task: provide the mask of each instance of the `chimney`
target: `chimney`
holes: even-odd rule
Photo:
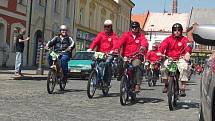
[[[173,4],[172,13],[177,13],[177,0],[173,0]]]

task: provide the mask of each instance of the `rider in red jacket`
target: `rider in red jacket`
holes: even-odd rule
[[[148,52],[147,53],[145,59],[145,60],[151,62],[149,63],[154,65],[154,70],[153,70],[158,80],[159,76],[159,68],[160,64],[157,62],[161,60],[161,59],[162,58],[157,55],[158,51],[158,45],[157,44],[153,44],[152,46],[152,50],[151,50]]]
[[[188,68],[188,61],[190,60],[190,56],[192,51],[192,47],[191,47],[188,39],[182,35],[183,29],[182,25],[179,23],[175,23],[172,27],[172,35],[171,35],[161,42],[163,43],[160,44],[159,51],[160,53],[157,55],[161,55],[161,53],[173,59],[178,61],[177,64],[178,69],[180,73],[179,76],[180,76],[179,78],[181,82],[180,88],[180,92],[181,96],[186,96],[185,91],[186,82],[188,81],[188,72],[187,74]],[[167,91],[168,83],[168,72],[164,66],[164,70],[162,75],[162,79],[165,84],[165,86],[163,91],[165,94],[168,90]],[[167,60],[163,63],[166,63],[168,66],[168,60]]]
[[[88,51],[92,50],[96,47],[97,47],[97,51],[100,52],[109,53],[112,49],[114,44],[115,45],[117,43],[118,39],[118,37],[116,33],[114,32],[113,31],[112,26],[112,22],[107,20],[106,20],[104,24],[104,31],[103,31],[99,33],[98,34],[96,38],[94,39],[89,48]]]
[[[148,49],[148,43],[147,39],[146,39],[144,34],[141,33],[140,28],[140,24],[137,22],[132,22],[131,25],[131,31],[127,32],[124,33],[120,38],[117,44],[115,46],[114,44],[113,50],[117,50],[121,48],[122,48],[122,55],[123,57],[127,57],[131,56],[140,51],[144,52],[143,53],[143,54],[147,54],[146,53]],[[132,65],[136,68],[137,68],[134,75],[135,75],[136,82],[135,91],[139,93],[141,81],[141,72],[140,68],[141,60],[139,59],[135,59],[132,61]]]
[[[161,58],[157,55],[158,51],[158,45],[154,44],[152,46],[152,50],[151,50],[148,52],[147,53],[145,59],[151,61],[149,62],[154,63],[160,60]]]
[[[113,32],[112,25],[112,21],[110,20],[105,20],[104,25],[104,31],[99,33],[98,33],[97,37],[94,39],[89,48],[87,51],[92,51],[96,46],[97,48],[97,52],[110,53],[110,52],[113,48],[113,46],[117,43],[118,39],[117,33]],[[112,74],[111,73],[112,68],[111,65],[112,60],[113,62],[113,58],[114,57],[110,56],[106,59],[106,62],[104,63],[100,63],[101,67],[103,67],[102,64],[106,64],[105,68],[108,70],[107,73],[108,76],[106,80],[110,83]]]
[[[168,37],[160,44],[159,51],[159,52],[163,53],[167,56],[172,58],[176,60],[178,60],[180,57],[185,56],[186,53],[190,53],[190,55],[192,51],[192,47],[191,47],[186,44],[190,41],[187,38],[181,35],[181,37],[176,38],[175,35],[172,35]]]
[[[137,52],[141,49],[139,48],[144,48],[143,54],[144,53],[145,55],[148,50],[148,41],[145,37],[145,35],[139,32],[134,34],[134,32],[130,31],[128,32],[126,32],[122,35],[121,36],[118,42],[114,48],[115,49],[122,47],[122,55],[123,57],[127,57],[130,56],[136,52]]]

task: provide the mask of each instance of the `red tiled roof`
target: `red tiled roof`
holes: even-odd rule
[[[147,19],[147,17],[149,12],[148,11],[142,14],[132,14],[131,19],[132,21],[136,21],[140,23],[140,27],[143,28]]]
[[[147,20],[144,27],[144,31],[158,31],[171,32],[172,25],[175,23],[181,23],[184,29],[184,32],[186,32],[186,28],[188,27],[188,23],[190,14],[188,13],[176,13],[172,14],[164,13],[152,13],[150,12],[148,16]]]

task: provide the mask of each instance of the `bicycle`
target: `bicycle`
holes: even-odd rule
[[[107,96],[109,91],[111,78],[109,80],[109,75],[107,75],[111,73],[112,72],[107,72],[106,66],[107,66],[106,62],[105,61],[108,55],[104,53],[100,52],[96,52],[94,53],[94,57],[93,61],[94,61],[92,65],[92,70],[90,74],[87,86],[87,95],[90,99],[93,98],[93,97],[95,93],[96,89],[102,90],[103,96]]]
[[[159,64],[160,66],[159,62],[150,63],[149,61],[146,61],[144,65],[145,65],[146,73],[146,77],[148,84],[149,87],[154,86],[156,86],[157,79],[159,78],[157,73],[157,75],[156,76],[156,72],[159,73]]]
[[[174,110],[177,104],[176,105],[179,95],[179,82],[178,84],[179,78],[179,74],[177,65],[177,61],[174,60],[170,58],[168,58],[168,63],[170,64],[166,65],[166,67],[168,71],[168,93],[167,91],[168,101],[169,109],[170,111]]]
[[[124,56],[124,69],[125,67],[123,75],[121,79],[120,86],[120,102],[122,106],[123,104],[123,106],[127,104],[127,102],[134,103],[136,101],[136,97],[135,86],[136,85],[134,81],[134,73],[135,69],[138,69],[134,67],[133,68],[132,62],[134,59],[134,58],[138,56],[138,60],[140,56],[143,56],[143,54],[138,52],[139,53],[137,53],[132,56],[128,58],[125,58]]]
[[[50,56],[52,57],[53,62],[49,69],[48,75],[47,78],[47,90],[49,94],[52,94],[54,91],[55,85],[58,84],[59,84],[60,88],[61,91],[65,90],[66,84],[66,82],[62,80],[63,76],[63,73],[59,59],[60,55],[61,57],[60,53],[54,52],[56,51],[51,50],[50,52]]]

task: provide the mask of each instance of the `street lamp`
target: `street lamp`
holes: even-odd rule
[[[46,20],[45,22],[46,16],[47,2],[47,0],[45,0],[45,4],[44,8],[45,6],[44,11],[43,25],[42,32],[42,37],[43,39],[41,43],[40,50],[39,63],[38,68],[36,72],[36,74],[41,75],[43,75],[44,70],[42,66],[43,58],[43,53],[44,47],[43,43],[45,39],[44,37],[45,29],[45,24]]]
[[[151,42],[152,34],[152,28],[155,26],[153,25],[149,25],[151,26],[150,36],[150,40]]]

